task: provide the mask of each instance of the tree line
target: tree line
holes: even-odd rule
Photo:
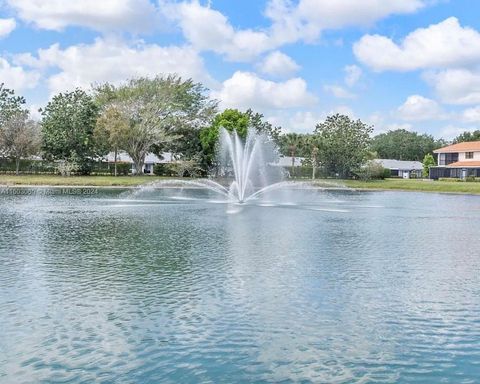
[[[46,160],[60,160],[64,173],[90,174],[93,163],[112,151],[115,155],[115,175],[117,154],[121,151],[126,152],[133,160],[137,173],[141,171],[147,154],[153,153],[159,156],[165,152],[171,152],[174,159],[196,169],[204,176],[215,164],[216,147],[221,126],[230,131],[236,130],[240,137],[245,138],[249,129],[262,133],[277,145],[281,154],[292,158],[291,172],[295,174],[295,159],[301,156],[304,165],[310,167],[313,179],[320,168],[324,176],[349,177],[369,159],[384,158],[421,161],[435,149],[445,145],[445,140],[435,140],[432,136],[404,130],[395,130],[372,137],[373,127],[340,114],[329,116],[324,121],[317,124],[311,134],[283,133],[281,127],[274,126],[264,119],[263,115],[252,110],[242,111],[234,109],[219,110],[218,101],[210,98],[207,90],[202,84],[174,75],[166,75],[153,78],[135,78],[117,86],[109,83],[96,85],[88,90],[78,88],[72,91],[56,94],[41,111],[41,121],[31,120],[24,97],[16,95],[14,91],[0,84],[0,157],[14,160],[17,175],[21,160],[37,154]],[[453,142],[480,139],[480,131],[460,135]]]

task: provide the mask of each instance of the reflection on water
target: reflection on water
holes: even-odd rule
[[[280,203],[274,198],[245,205],[227,205],[203,191],[185,191],[181,193],[152,191],[129,198],[128,193],[113,192],[92,196],[0,195],[0,382],[12,383],[91,382],[250,382],[254,381],[369,382],[478,382],[480,375],[480,254],[476,242],[480,225],[480,197],[390,192],[378,193],[291,191],[293,199]]]

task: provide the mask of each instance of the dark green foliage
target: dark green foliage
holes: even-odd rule
[[[117,174],[126,176],[130,173],[131,169],[131,165],[127,163],[117,163]],[[110,167],[110,172],[112,175],[114,171],[113,170],[111,166]]]
[[[5,123],[8,120],[14,115],[25,110],[24,106],[26,101],[22,96],[15,96],[14,90],[9,89],[4,86],[4,83],[0,83],[0,127],[2,127]]]
[[[374,129],[359,120],[355,121],[351,120],[348,116],[337,114],[326,118],[325,122],[321,123],[316,126],[315,133],[318,137],[319,148],[318,155],[318,160],[328,175],[344,178],[350,176],[353,170],[358,169],[362,166],[367,158],[370,141],[370,134]]]
[[[128,121],[129,129],[123,132],[119,142],[118,149],[126,151],[134,161],[136,170],[142,169],[146,154],[150,152],[158,154],[164,151],[171,151],[179,157],[194,156],[195,152],[199,150],[199,139],[197,139],[199,129],[210,123],[213,115],[216,111],[217,102],[208,98],[206,94],[206,89],[200,83],[195,83],[190,79],[184,80],[174,74],[162,77],[133,79],[118,88],[108,84],[97,87],[97,103],[105,108],[114,107]]]
[[[91,168],[91,162],[98,154],[94,138],[94,131],[98,115],[99,109],[93,98],[84,91],[79,88],[74,91],[65,93],[61,93],[53,97],[42,112],[42,117],[43,148],[46,157],[52,159],[64,160],[75,165],[75,169],[82,174],[88,174]]]
[[[202,154],[202,165],[206,168],[210,167],[214,162],[220,133],[220,128],[224,128],[230,132],[236,131],[240,138],[245,139],[249,128],[253,128],[257,133],[264,134],[276,143],[278,142],[280,131],[280,127],[273,127],[269,122],[263,121],[263,114],[255,113],[250,109],[245,112],[241,112],[236,109],[227,109],[221,113],[216,115],[212,123],[209,127],[202,129],[199,136]]]
[[[217,114],[213,120],[212,124],[208,127],[201,130],[199,136],[201,144],[203,157],[202,161],[207,167],[212,165],[215,159],[216,151],[216,147],[219,140],[220,133],[220,129],[223,128],[230,132],[236,131],[241,138],[245,138],[247,134],[249,123],[249,118],[246,114],[234,109],[226,109],[223,113]]]
[[[472,132],[465,132],[456,137],[453,141],[453,145],[454,144],[462,142],[476,141],[480,141],[480,130],[476,130]]]
[[[425,156],[423,159],[423,175],[424,177],[428,177],[429,175],[429,171],[431,166],[435,166],[436,164],[435,160],[432,154],[429,153],[425,155]]]
[[[153,173],[158,176],[173,176],[173,171],[168,165],[170,164],[155,164],[153,168]]]
[[[19,163],[19,173],[24,174],[51,174],[55,173],[56,169],[55,163],[46,161],[38,160],[26,160],[22,159]],[[0,159],[0,173],[5,174],[12,174],[16,173],[17,162],[13,159]]]
[[[416,132],[412,132],[402,129],[391,131],[375,136],[372,140],[370,150],[377,153],[378,158],[417,161],[422,161],[426,154],[431,153],[432,151],[445,145],[444,140],[435,140],[431,135],[425,134],[420,134]]]
[[[354,172],[356,176],[360,179],[364,181],[373,180],[382,180],[386,178],[390,177],[391,173],[390,169],[385,168],[377,162],[370,160],[363,166]]]

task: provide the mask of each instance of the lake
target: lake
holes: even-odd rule
[[[83,189],[5,189],[0,189],[0,382],[5,383],[171,383],[302,382],[471,383],[480,381],[480,251],[478,245],[480,226],[480,196],[393,192],[360,192],[344,190],[295,190],[246,205],[229,205],[205,191],[172,189],[136,191]]]

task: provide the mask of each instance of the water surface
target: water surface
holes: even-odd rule
[[[477,244],[480,226],[480,197],[396,192],[293,191],[288,199],[259,201],[249,206],[228,205],[201,190],[184,191],[179,195],[170,190],[135,193],[113,191],[87,195],[59,193],[6,193],[0,194],[0,383],[70,383],[247,382],[427,382],[472,383],[480,381],[480,252]]]

